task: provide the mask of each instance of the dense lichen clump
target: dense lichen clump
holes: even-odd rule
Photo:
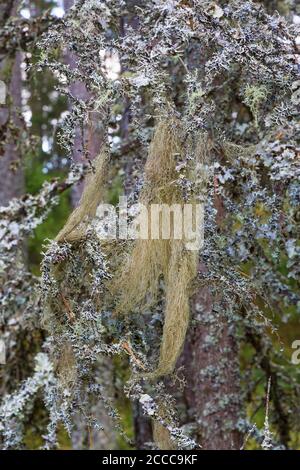
[[[79,242],[86,237],[87,230],[96,215],[96,211],[98,206],[103,200],[105,189],[106,176],[109,157],[106,149],[99,153],[99,156],[94,159],[92,169],[86,179],[84,190],[78,205],[72,213],[63,228],[56,237],[57,242]]]
[[[44,427],[44,448],[58,447],[58,430],[62,422],[70,437],[74,436],[76,421],[83,421],[90,434],[103,428],[99,411],[101,407],[128,447],[134,444],[124,429],[116,395],[124,395],[154,423],[153,447],[188,449],[214,446],[209,440],[223,439],[223,447],[245,445],[250,437],[265,448],[292,447],[300,424],[296,422],[299,392],[299,372],[289,370],[280,335],[282,324],[299,320],[299,213],[300,187],[298,101],[299,83],[299,27],[277,14],[269,15],[259,2],[235,0],[217,3],[197,0],[148,0],[142,3],[121,0],[79,1],[60,19],[54,20],[39,39],[40,59],[30,65],[31,73],[52,71],[59,84],[56,90],[73,104],[61,120],[57,139],[70,163],[70,171],[65,180],[46,183],[38,193],[14,200],[1,211],[0,231],[1,323],[10,361],[17,361],[24,332],[39,332],[36,348],[28,353],[28,365],[20,383],[8,363],[2,371],[4,400],[0,405],[0,431],[2,448],[22,447],[32,406],[42,396],[49,421]],[[109,200],[110,187],[119,177],[125,179],[121,189],[130,204],[141,203],[148,213],[148,238],[132,240],[101,240],[96,208]],[[27,271],[23,241],[42,223],[62,192],[84,179],[84,189],[79,203],[54,241],[46,241],[40,279]],[[195,232],[198,244],[194,250],[186,234],[180,239],[151,239],[152,204],[199,207],[204,214]],[[72,158],[78,134],[83,134],[95,115],[102,125],[101,143],[97,157],[92,162],[84,140],[81,163]],[[266,423],[253,424],[253,416],[265,405],[263,385],[269,383]],[[126,372],[118,381],[104,373],[120,361]],[[80,99],[71,89],[75,82],[87,88],[87,99]],[[62,57],[68,52],[76,55],[75,65],[68,66]],[[108,64],[114,61],[120,66],[116,75],[109,70]],[[111,393],[112,381],[119,393]],[[175,369],[183,362],[184,372]],[[193,407],[186,409],[192,395]],[[209,396],[195,396],[198,390]],[[237,383],[227,383],[233,376]]]
[[[176,240],[173,233],[170,240],[138,240],[135,245],[123,272],[116,279],[114,283],[115,294],[120,295],[120,301],[117,310],[125,315],[135,310],[142,311],[157,300],[160,282],[163,277],[165,288],[165,309],[163,333],[158,367],[152,375],[157,376],[171,373],[175,367],[176,361],[182,349],[189,321],[189,292],[192,280],[196,277],[198,260],[198,250],[191,251],[186,247],[187,239]],[[148,158],[145,167],[145,184],[140,196],[140,202],[149,209],[151,204],[167,204],[171,206],[177,203],[181,208],[185,202],[193,202],[184,199],[181,188],[178,184],[177,160],[184,159],[184,149],[182,145],[183,133],[178,120],[168,119],[157,124],[152,141],[150,145]],[[204,161],[207,150],[202,141],[202,147],[198,146],[193,162],[194,167],[200,161],[204,170]],[[203,169],[203,175],[196,175],[200,179],[205,180],[206,175]],[[194,207],[196,197],[193,193]],[[151,210],[149,224],[151,228]],[[202,232],[202,226],[196,229]],[[195,186],[195,180],[190,183]],[[202,194],[197,194],[198,200]]]

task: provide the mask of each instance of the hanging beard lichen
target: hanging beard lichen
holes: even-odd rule
[[[126,266],[113,282],[113,290],[120,295],[117,312],[122,314],[126,314],[137,309],[144,309],[155,302],[158,294],[160,278],[163,278],[165,287],[165,315],[158,368],[150,375],[154,378],[172,373],[184,343],[189,319],[189,298],[191,283],[197,274],[198,251],[187,249],[185,237],[179,240],[172,238],[164,240],[137,240]],[[140,197],[140,203],[149,208],[151,204],[178,204],[183,208],[184,201],[182,191],[178,183],[178,173],[176,169],[176,164],[184,155],[183,132],[178,121],[174,119],[160,121],[157,125],[150,147],[147,162],[145,168],[145,185]],[[208,152],[208,143],[206,137],[200,136],[194,150],[193,160],[189,175],[195,188],[200,186],[201,192],[205,186],[206,175],[204,170],[204,166]],[[188,202],[194,206],[198,203],[197,196],[194,191]],[[199,176],[199,169],[203,171]]]
[[[93,170],[86,178],[84,189],[78,206],[73,211],[64,226],[48,249],[44,259],[43,268],[44,323],[56,340],[54,355],[54,361],[61,384],[71,386],[75,379],[77,365],[75,355],[76,345],[70,343],[69,339],[76,330],[79,336],[87,329],[89,325],[84,325],[84,311],[88,308],[92,314],[100,310],[102,303],[102,289],[103,281],[106,277],[106,267],[102,247],[91,224],[95,216],[98,205],[103,199],[109,155],[105,148],[93,162]]]
[[[80,240],[85,237],[88,225],[96,215],[96,211],[98,206],[103,199],[107,168],[109,157],[108,153],[105,148],[95,159],[93,162],[94,171],[87,176],[83,192],[79,204],[71,214],[65,225],[56,237],[56,242],[62,242],[66,241],[72,243]]]

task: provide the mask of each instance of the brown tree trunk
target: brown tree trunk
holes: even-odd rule
[[[141,450],[145,449],[147,447],[147,443],[151,443],[153,441],[152,430],[152,426],[149,418],[145,416],[143,412],[139,403],[135,403],[133,413],[134,411],[134,423],[135,445],[136,449]]]
[[[86,163],[86,154],[92,160],[97,156],[103,142],[103,135],[104,133],[102,124],[99,113],[96,112],[89,116],[89,125],[85,126],[83,129],[78,127],[75,132],[75,136],[73,152],[73,160],[77,163]],[[83,101],[89,101],[90,95],[85,86],[82,82],[76,81],[71,85],[70,90],[73,96]],[[74,185],[71,192],[71,198],[72,206],[76,207],[80,199],[84,186],[84,182],[82,181]],[[66,51],[65,60],[71,68],[76,68],[76,56],[69,51]],[[66,11],[70,9],[74,3],[74,0],[64,0],[64,7]]]
[[[191,328],[184,352],[184,360],[187,381],[186,400],[188,406],[189,414],[193,413],[196,419],[199,442],[203,449],[226,450],[237,450],[241,448],[243,439],[242,433],[238,429],[238,422],[243,410],[241,398],[239,362],[239,352],[236,337],[236,325],[233,313],[223,293],[212,292],[211,287],[207,286],[199,289],[191,300],[192,316],[195,326]],[[221,229],[225,214],[223,202],[217,191],[217,179],[215,185],[215,197],[214,204],[216,211],[216,225]],[[199,274],[204,273],[208,270],[204,264],[199,263]]]
[[[185,397],[188,408],[189,420],[197,422],[198,441],[204,450],[209,449],[219,450],[240,449],[242,445],[242,435],[237,429],[237,423],[241,413],[238,348],[235,338],[235,325],[225,303],[221,299],[214,297],[210,291],[209,286],[198,290],[193,299],[193,317],[196,323],[189,333],[184,352],[184,361],[187,386],[185,393]]]
[[[243,408],[240,383],[239,351],[236,336],[236,322],[234,313],[226,300],[223,292],[213,292],[209,285],[198,289],[191,301],[192,318],[195,326],[191,327],[186,343],[183,358],[187,380],[186,397],[189,419],[197,422],[198,439],[203,449],[226,450],[237,450],[241,448],[243,440],[243,435],[238,429],[238,422],[241,417]],[[225,214],[223,202],[217,190],[218,182],[214,180],[215,192],[214,204],[216,211],[216,225],[221,230]],[[206,266],[200,262],[198,270],[199,274],[207,272]]]

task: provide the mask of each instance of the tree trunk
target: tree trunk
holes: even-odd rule
[[[135,445],[136,449],[143,450],[147,447],[147,443],[151,443],[153,441],[152,432],[152,426],[149,418],[145,416],[139,403],[134,403],[134,423]]]
[[[77,127],[75,134],[73,157],[74,162],[79,163],[86,163],[86,159],[85,155],[86,153],[91,160],[97,156],[103,142],[103,134],[104,132],[99,113],[96,112],[89,116],[89,124],[83,128]],[[82,82],[76,81],[71,85],[70,90],[73,96],[83,101],[89,101],[90,95],[85,86]],[[84,186],[84,182],[82,181],[74,185],[71,192],[71,198],[72,206],[76,207],[80,199]],[[66,51],[65,58],[66,63],[72,68],[76,68],[76,56],[69,51]],[[70,9],[74,3],[74,0],[64,0],[64,7],[66,11]]]
[[[193,315],[196,325],[189,333],[184,352],[184,361],[187,384],[185,395],[190,420],[195,420],[197,424],[198,441],[204,450],[211,449],[217,450],[240,449],[242,445],[242,435],[237,429],[237,424],[242,408],[240,401],[239,368],[238,351],[235,335],[235,325],[225,303],[220,299],[214,298],[208,286],[198,290],[193,299]]]
[[[24,191],[24,174],[22,165],[20,159],[20,150],[18,147],[20,140],[20,133],[21,121],[20,117],[22,101],[21,100],[21,63],[22,59],[21,52],[17,52],[14,57],[8,57],[1,61],[0,70],[0,79],[6,86],[6,99],[4,104],[0,105],[0,136],[1,140],[0,145],[0,206],[7,206],[13,197],[20,197]],[[0,25],[2,26],[7,19],[15,15],[18,2],[14,1],[1,6],[0,15]]]

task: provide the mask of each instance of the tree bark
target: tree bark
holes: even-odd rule
[[[153,441],[152,430],[152,426],[149,418],[145,416],[139,403],[135,403],[133,413],[134,411],[134,423],[135,445],[136,449],[143,450],[147,447],[147,443],[151,443]]]
[[[193,317],[196,325],[189,333],[184,352],[185,375],[187,382],[185,397],[188,409],[189,420],[196,420],[197,426],[198,440],[204,450],[239,450],[242,445],[242,435],[237,428],[237,423],[241,413],[238,348],[235,338],[235,325],[225,303],[220,299],[213,296],[208,286],[198,290],[193,299]]]
[[[21,68],[22,54],[19,50],[14,57],[7,57],[2,60],[0,67],[0,79],[6,84],[6,100],[4,104],[0,105],[0,136],[1,140],[0,147],[0,206],[7,206],[13,197],[20,197],[24,191],[24,174],[21,160],[21,153],[19,147],[20,139],[21,121],[20,117],[22,101],[21,100],[21,86],[22,82],[21,75]],[[18,2],[14,2],[8,2],[5,7],[1,5],[0,16],[0,22],[2,26],[9,17],[15,16]]]
[[[90,120],[88,125],[83,128],[77,127],[75,134],[73,157],[74,162],[79,163],[86,163],[85,154],[87,153],[89,158],[92,160],[97,156],[103,142],[103,134],[104,132],[99,113],[96,112],[89,116]],[[90,95],[85,86],[82,82],[76,81],[70,86],[70,91],[74,97],[83,101],[89,101]],[[71,202],[73,207],[76,207],[80,199],[84,186],[84,182],[82,181],[74,185],[71,192]],[[76,56],[68,50],[65,55],[65,62],[72,68],[76,68]],[[66,11],[70,9],[74,3],[74,0],[64,0],[64,7]]]

